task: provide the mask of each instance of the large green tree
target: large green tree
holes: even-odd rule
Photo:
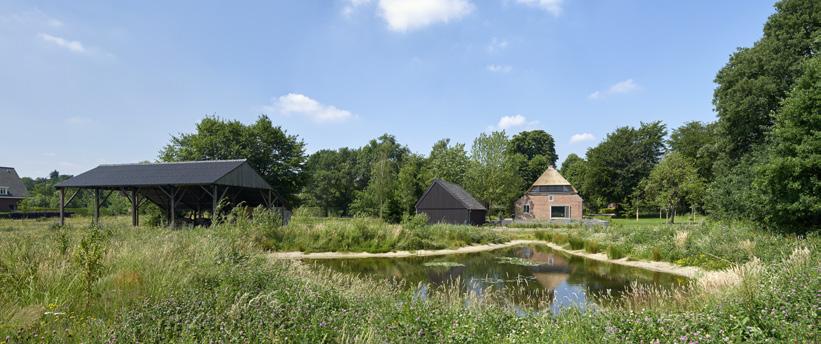
[[[226,159],[247,159],[249,164],[271,185],[277,194],[291,204],[297,203],[296,194],[301,191],[306,179],[304,171],[306,158],[304,151],[304,144],[296,135],[289,135],[280,126],[275,126],[267,116],[261,115],[254,124],[247,125],[235,120],[231,121],[209,116],[205,118],[196,125],[196,132],[173,136],[170,143],[161,150],[159,157],[162,161],[215,160]]]
[[[767,158],[762,160],[755,168],[755,187],[761,192],[767,205],[761,212],[762,222],[773,227],[793,231],[803,232],[821,228],[821,57],[817,56],[806,62],[803,74],[775,117],[775,124],[769,142]]]
[[[308,198],[306,203],[316,206],[322,209],[325,214],[329,215],[333,212],[337,212],[341,215],[349,215],[349,205],[353,201],[355,190],[357,152],[346,148],[342,148],[338,150],[321,150],[311,154],[307,161],[306,170],[308,181],[304,190],[304,195]]]
[[[429,185],[435,179],[443,179],[453,183],[461,185],[464,181],[464,177],[467,170],[469,159],[466,152],[464,144],[458,143],[450,145],[450,139],[443,139],[438,141],[434,144],[424,167],[424,184]]]
[[[384,134],[378,138],[370,141],[368,145],[361,148],[358,152],[356,184],[361,184],[365,180],[365,187],[356,192],[351,207],[351,212],[362,215],[377,216],[387,221],[398,222],[401,218],[402,212],[395,189],[398,182],[398,173],[406,158],[410,153],[408,148],[399,144],[393,135]]]
[[[423,172],[425,159],[417,154],[409,154],[404,160],[403,164],[399,169],[396,188],[396,198],[403,215],[411,215],[415,213],[415,204],[424,191],[427,185]]]
[[[671,152],[664,157],[653,169],[647,178],[642,183],[644,195],[649,201],[659,207],[667,209],[668,213],[668,223],[674,223],[677,210],[686,202],[691,206],[700,201],[703,196],[705,187],[703,182],[697,174],[696,170],[691,161],[678,152]]]
[[[666,126],[658,121],[649,123],[641,123],[640,128],[626,127],[620,127],[610,134],[598,145],[587,151],[586,175],[584,187],[590,202],[597,208],[611,202],[620,203],[630,203],[630,197],[640,181],[646,177],[660,159],[665,150],[664,139],[666,135]]]
[[[484,132],[474,140],[471,152],[471,162],[465,184],[470,192],[488,205],[489,211],[495,214],[502,215],[512,207],[512,203],[522,190],[523,182],[516,169],[522,161],[517,161],[517,155],[508,154],[508,139],[504,131],[499,131],[488,134]]]
[[[508,153],[522,155],[519,160],[523,161],[518,168],[520,176],[525,183],[532,183],[550,166],[554,166],[558,158],[555,149],[555,142],[552,136],[548,133],[542,130],[534,130],[530,131],[523,131],[513,136],[510,140]]]
[[[712,179],[712,169],[718,154],[716,143],[717,139],[716,126],[715,122],[707,124],[697,121],[690,121],[673,130],[669,139],[670,150],[681,154],[692,162],[697,170],[700,177],[708,181]]]
[[[569,181],[584,198],[586,181],[586,161],[574,153],[570,153],[564,160],[559,171],[563,177]]]
[[[782,0],[775,4],[776,11],[765,24],[763,37],[750,48],[740,48],[731,56],[727,65],[718,72],[715,81],[718,86],[715,91],[713,102],[719,118],[718,123],[719,136],[726,157],[733,163],[737,161],[754,146],[764,142],[766,135],[773,123],[773,116],[801,73],[801,62],[818,53],[821,46],[821,7],[817,0]]]

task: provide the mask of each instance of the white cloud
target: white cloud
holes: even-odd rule
[[[499,39],[494,37],[491,41],[487,46],[486,49],[488,53],[493,53],[498,52],[507,48],[509,44],[507,40]]]
[[[468,0],[380,0],[379,3],[380,14],[388,24],[389,30],[403,32],[425,27],[437,23],[445,23],[459,19],[471,13],[474,9],[474,5]]]
[[[539,8],[548,12],[554,16],[560,16],[562,9],[562,0],[516,0],[517,3],[522,4],[527,6]]]
[[[276,98],[272,104],[263,108],[268,112],[275,112],[286,116],[295,114],[303,116],[317,123],[338,122],[345,121],[354,117],[352,113],[346,110],[340,109],[334,106],[325,105],[305,95],[293,93]]]
[[[570,141],[571,144],[575,144],[578,143],[591,141],[595,140],[595,136],[593,134],[589,133],[579,133],[571,136]]]
[[[44,33],[39,33],[38,36],[40,38],[44,41],[57,46],[68,50],[75,53],[84,53],[87,51],[81,42],[64,39],[64,38]]]
[[[517,115],[504,116],[499,119],[498,123],[494,126],[488,126],[487,131],[502,130],[509,130],[518,128],[529,127],[533,127],[537,125],[539,121],[530,121],[524,116],[520,114],[515,114]]]
[[[370,4],[373,0],[346,0],[344,6],[342,10],[342,14],[347,17],[351,16],[358,8]]]
[[[610,86],[607,90],[601,91],[596,91],[590,94],[587,98],[595,100],[611,95],[618,94],[624,94],[632,92],[638,89],[640,87],[631,79],[627,79],[619,82]]]
[[[486,69],[491,72],[496,73],[507,73],[511,71],[512,71],[512,66],[508,65],[500,65],[492,64],[486,66]]]

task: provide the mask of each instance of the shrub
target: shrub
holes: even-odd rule
[[[624,248],[617,244],[610,244],[607,248],[607,254],[610,259],[619,259],[625,257],[625,253]]]
[[[403,228],[408,229],[412,229],[410,230],[421,228],[428,225],[428,216],[423,213],[413,215],[405,214],[403,217],[402,222]]]
[[[652,250],[651,255],[652,253],[652,260],[656,261],[660,261],[662,258],[661,249],[658,247],[653,247]]]
[[[590,239],[591,240],[586,240],[584,243],[584,248],[586,252],[593,253],[597,253],[600,251],[599,244],[596,240]]]
[[[77,247],[75,259],[81,271],[81,277],[83,281],[83,289],[87,298],[87,304],[90,303],[93,295],[93,284],[100,278],[103,268],[103,260],[107,247],[106,243],[108,236],[104,229],[96,225],[88,228],[86,235],[82,238]]]
[[[553,237],[552,232],[548,231],[537,231],[533,234],[535,235],[536,239],[540,240],[549,241],[553,241]]]
[[[576,250],[583,249],[585,244],[585,240],[581,238],[574,235],[571,235],[568,240],[570,244],[571,249]]]
[[[569,240],[568,234],[564,233],[554,233],[552,236],[553,242],[557,244],[562,245],[567,244]]]

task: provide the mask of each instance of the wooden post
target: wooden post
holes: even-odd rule
[[[175,191],[171,193],[170,200],[170,219],[169,224],[170,222],[170,227],[174,228],[175,226],[175,218],[176,194],[176,190],[173,190]]]
[[[94,191],[94,207],[93,218],[93,222],[95,225],[99,225],[100,207],[100,190],[95,188]]]
[[[135,227],[139,226],[139,217],[138,213],[139,207],[137,190],[135,189],[131,191],[131,197],[132,226]]]
[[[64,215],[65,201],[65,189],[60,187],[59,192],[59,224],[60,226],[64,226],[65,222]]]
[[[214,225],[217,219],[218,197],[218,186],[214,184],[213,188],[212,199],[212,208],[211,221],[212,225]]]
[[[637,205],[636,210],[636,221],[639,221],[639,208]]]

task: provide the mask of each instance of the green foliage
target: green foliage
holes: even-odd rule
[[[521,156],[518,168],[519,176],[525,184],[529,184],[535,181],[548,167],[556,164],[558,157],[555,151],[555,142],[552,136],[543,130],[532,130],[530,131],[523,131],[513,136],[509,141],[508,154],[519,155]]]
[[[642,183],[645,197],[657,206],[668,209],[670,214],[668,218],[670,223],[674,222],[676,210],[686,200],[691,205],[700,203],[703,197],[705,187],[703,182],[697,174],[691,162],[678,152],[669,152],[659,164],[655,166],[648,177]]]
[[[582,237],[574,235],[570,235],[567,240],[570,244],[570,248],[574,250],[578,250],[583,249],[585,245],[585,241]]]
[[[669,143],[671,151],[676,152],[692,162],[697,171],[698,176],[706,181],[712,180],[713,174],[713,165],[718,157],[718,150],[716,143],[718,137],[716,131],[716,122],[707,124],[697,121],[690,121],[675,129],[671,134]]]
[[[819,176],[821,172],[821,113],[821,57],[816,56],[807,61],[804,74],[798,80],[795,87],[789,94],[775,118],[775,122],[770,139],[770,145],[766,153],[766,159],[762,159],[753,169],[754,190],[761,193],[765,206],[761,207],[759,217],[763,223],[782,230],[804,232],[821,228],[821,180]]]
[[[625,249],[619,244],[614,243],[607,246],[607,254],[608,258],[613,259],[620,259],[625,257],[626,256]]]
[[[465,174],[469,165],[469,159],[466,152],[464,144],[458,143],[450,146],[450,139],[442,139],[435,143],[424,165],[424,184],[426,187],[432,184],[433,179],[442,179],[460,185],[464,185],[465,179]]]
[[[301,191],[306,182],[304,144],[296,135],[289,135],[281,127],[275,126],[267,116],[261,115],[254,124],[246,125],[238,121],[229,121],[214,117],[206,117],[197,124],[195,133],[173,136],[170,143],[164,147],[160,153],[160,160],[167,161],[213,160],[224,159],[247,159],[249,164],[273,187],[275,192],[292,204],[297,203],[296,194]]]
[[[401,210],[402,215],[409,215],[415,213],[415,205],[418,200],[426,189],[423,173],[424,161],[422,157],[415,154],[410,154],[405,160],[398,173],[398,178],[395,192],[397,201]]]
[[[600,252],[600,246],[598,242],[594,239],[589,239],[584,241],[584,250],[587,252],[592,253],[596,253]]]
[[[665,125],[660,122],[651,123],[642,123],[638,129],[629,127],[622,127],[609,134],[601,143],[587,151],[584,173],[585,178],[582,187],[586,201],[592,203],[594,209],[612,202],[629,204],[631,195],[641,180],[645,178],[660,159],[664,150],[664,143],[663,139],[666,134]]]
[[[520,161],[517,161],[517,156],[506,153],[509,145],[506,133],[502,132],[484,133],[474,140],[471,155],[471,162],[466,183],[466,187],[473,195],[487,204],[491,214],[495,213],[501,214],[510,209],[512,203],[521,192],[523,182],[517,171]]]
[[[97,226],[91,226],[86,230],[86,234],[82,237],[75,251],[75,260],[81,272],[81,277],[83,284],[83,291],[89,304],[94,294],[94,285],[102,275],[104,267],[103,259],[107,249],[107,242],[109,235],[105,229]]]
[[[406,214],[403,218],[402,224],[403,228],[411,230],[415,230],[424,227],[428,225],[428,219],[429,221],[427,214],[422,213],[412,215]]]
[[[320,150],[310,155],[307,160],[306,169],[308,180],[304,189],[305,203],[319,207],[323,210],[324,215],[330,215],[333,211],[337,211],[344,215],[349,215],[349,205],[353,201],[356,188],[356,182],[357,151],[346,148],[342,148],[338,150]]]
[[[727,65],[718,72],[715,81],[718,86],[715,90],[713,102],[718,116],[719,146],[723,148],[724,155],[733,162],[738,161],[755,147],[766,141],[766,136],[773,124],[773,115],[781,107],[781,103],[802,73],[802,62],[818,53],[820,48],[821,24],[817,1],[813,0],[783,0],[775,3],[776,13],[770,16],[764,27],[764,36],[749,48],[740,48],[731,57]]]

